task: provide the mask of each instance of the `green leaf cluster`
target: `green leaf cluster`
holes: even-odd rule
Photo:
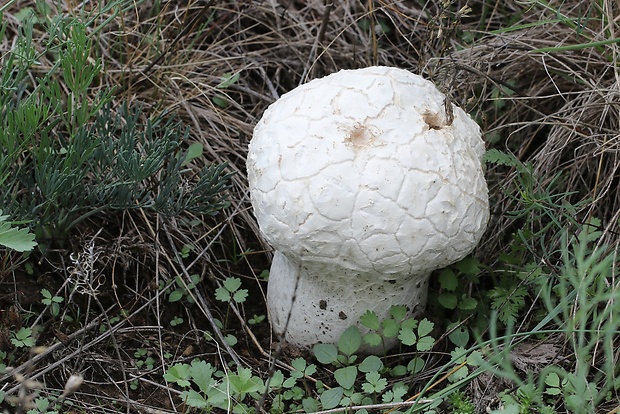
[[[215,292],[215,296],[217,300],[228,303],[232,301],[236,303],[244,303],[248,295],[248,289],[241,289],[241,280],[238,278],[229,278],[224,279],[223,286],[217,288]]]
[[[406,317],[408,312],[405,306],[394,306],[391,310],[391,317],[381,322],[374,312],[367,311],[360,320],[360,324],[375,331],[371,334],[362,335],[356,326],[352,326],[343,332],[337,344],[317,344],[312,348],[317,361],[324,365],[335,365],[333,376],[337,386],[322,391],[319,398],[320,406],[325,410],[353,405],[373,404],[379,402],[400,402],[408,389],[402,382],[396,381],[389,387],[388,377],[397,377],[418,372],[424,367],[424,361],[418,357],[412,358],[407,366],[398,366],[391,369],[386,368],[382,360],[376,355],[367,355],[358,363],[360,350],[363,343],[373,346],[382,342],[375,342],[377,335],[390,335],[391,339],[398,337],[405,345],[415,345],[418,351],[429,351],[435,342],[429,335],[433,329],[434,324],[425,319],[421,321]]]
[[[226,196],[230,174],[226,172],[226,165],[207,164],[200,169],[190,168],[190,162],[201,156],[202,144],[188,142],[189,131],[167,114],[147,116],[142,105],[111,105],[114,90],[101,88],[102,59],[93,55],[92,29],[74,17],[59,16],[37,20],[25,16],[16,45],[0,57],[0,155],[0,205],[9,216],[31,223],[38,240],[64,238],[80,222],[94,215],[102,216],[118,211],[141,209],[171,217],[189,213],[195,215],[212,215],[229,205]],[[0,226],[0,239],[25,251],[33,247],[25,231],[13,229],[3,222]],[[54,60],[53,66],[40,79],[30,76],[31,68],[39,65],[39,58],[44,54]],[[45,50],[39,52],[33,44],[34,23],[44,26],[50,37],[44,41]]]
[[[11,333],[11,338],[10,340],[13,345],[18,348],[30,348],[34,346],[35,342],[32,329],[26,327],[22,327],[17,331]]]
[[[258,399],[265,386],[264,382],[258,377],[253,375],[250,368],[238,368],[236,372],[224,372],[216,369],[209,363],[199,360],[195,360],[188,364],[176,364],[170,367],[164,375],[164,379],[169,382],[174,383],[184,389],[181,394],[182,401],[190,407],[200,409],[207,412],[216,408],[235,413],[250,413],[254,410],[243,402],[247,395],[252,395],[254,399]]]
[[[429,336],[435,325],[427,319],[419,321],[413,318],[408,318],[408,308],[402,305],[393,305],[389,311],[389,317],[381,321],[379,319],[375,312],[367,311],[360,317],[360,324],[365,327],[370,331],[363,335],[363,342],[371,347],[383,347],[385,350],[387,343],[397,338],[402,345],[411,346],[415,346],[417,351],[428,351],[434,346],[434,339]]]
[[[479,295],[473,295],[470,287],[479,282],[482,265],[478,260],[472,257],[468,257],[440,271],[437,278],[438,284],[438,290],[431,290],[429,296],[429,308],[437,311],[438,314],[443,314],[444,323],[442,329],[448,332],[448,337],[453,344],[458,347],[465,347],[469,343],[472,329],[477,329],[479,325],[486,326],[484,301],[480,301]],[[472,318],[473,314],[477,316],[482,322]]]
[[[60,296],[56,296],[51,294],[48,289],[41,289],[41,293],[43,298],[40,303],[50,307],[50,313],[54,316],[58,316],[60,312],[60,305],[64,300],[64,298]]]
[[[172,289],[172,288],[169,289],[168,300],[171,303],[177,302],[184,299],[187,303],[191,304],[196,303],[191,293],[192,290],[196,288],[197,284],[201,281],[200,275],[195,274],[190,275],[191,282],[186,282],[179,276],[175,277],[175,282],[176,288]]]

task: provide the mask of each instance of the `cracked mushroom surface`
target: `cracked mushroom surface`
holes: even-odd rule
[[[247,167],[252,206],[262,234],[276,251],[270,273],[267,298],[270,321],[276,334],[285,333],[286,341],[302,346],[334,341],[367,310],[374,310],[381,319],[387,317],[391,305],[405,304],[413,315],[425,307],[429,273],[468,256],[480,240],[489,218],[488,193],[481,160],[484,150],[480,128],[464,111],[452,104],[452,120],[447,116],[442,93],[430,82],[405,70],[387,67],[370,67],[356,70],[344,70],[309,82],[285,94],[268,108],[255,128],[249,148]]]

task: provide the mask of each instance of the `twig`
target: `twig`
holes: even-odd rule
[[[420,403],[424,404],[428,403],[432,403],[434,400],[427,399],[429,400],[410,401],[398,402],[375,404],[354,406],[346,407],[342,407],[326,410],[314,412],[314,414],[325,414],[340,413],[344,411],[353,410],[355,411],[365,409],[367,410],[372,409],[376,409],[393,408],[388,413],[392,411],[401,407],[409,406],[413,406]]]

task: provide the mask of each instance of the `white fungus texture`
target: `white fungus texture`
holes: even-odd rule
[[[262,234],[277,252],[272,266],[268,291],[268,305],[271,323],[276,333],[282,333],[288,320],[286,340],[306,347],[318,342],[333,342],[369,308],[383,318],[392,305],[404,304],[413,312],[425,307],[427,278],[430,272],[460,260],[473,250],[483,235],[489,216],[487,188],[481,160],[484,150],[479,126],[461,109],[452,105],[453,121],[448,120],[443,96],[431,82],[404,70],[385,67],[370,67],[357,70],[345,70],[307,83],[284,95],[267,109],[256,127],[250,144],[247,165],[252,205]]]

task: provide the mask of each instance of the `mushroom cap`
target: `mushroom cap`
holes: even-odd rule
[[[260,229],[268,242],[290,260],[301,263],[309,269],[342,268],[346,274],[368,273],[386,281],[424,274],[462,259],[474,249],[482,236],[489,218],[488,193],[481,160],[484,150],[480,127],[462,110],[452,104],[453,122],[449,124],[444,105],[444,95],[430,82],[405,70],[387,67],[371,67],[357,70],[345,70],[309,82],[285,94],[268,108],[255,128],[249,148],[247,164],[251,200]],[[330,272],[335,278],[338,271]]]

